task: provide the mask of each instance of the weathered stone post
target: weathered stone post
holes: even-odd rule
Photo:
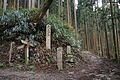
[[[70,62],[74,62],[74,58],[72,53],[71,50],[71,46],[67,46],[67,61]]]
[[[63,55],[63,49],[64,48],[60,47],[58,48],[57,49],[57,65],[59,70],[62,70],[63,68],[63,59],[62,61]]]
[[[51,25],[48,24],[46,27],[46,49],[51,49]]]

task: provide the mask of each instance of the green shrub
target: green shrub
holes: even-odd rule
[[[24,39],[27,37],[25,36],[31,37],[31,32],[35,31],[34,30],[33,27],[32,29],[30,25],[29,27],[29,23],[31,23],[26,20],[29,20],[30,16],[36,13],[37,13],[38,10],[34,9],[36,10],[31,10],[23,9],[18,11],[10,10],[5,11],[3,16],[0,16],[0,25],[3,25],[4,27],[8,26],[9,28],[9,25],[13,23],[15,25],[13,26],[12,27],[7,29],[3,31],[1,31],[5,34],[1,36],[9,37],[13,35],[15,34],[13,33],[17,33],[19,35],[15,37],[17,38],[15,39]]]
[[[80,47],[81,41],[82,40],[76,40],[75,37],[75,31],[74,33],[75,30],[71,28],[70,27],[70,26],[65,24],[62,19],[59,18],[54,15],[50,15],[47,19],[46,17],[47,23],[48,23],[52,25],[52,30],[54,31],[53,38],[56,39],[63,39],[60,37],[64,37],[65,40],[72,46]]]
[[[14,23],[15,23],[15,26],[11,28],[4,31],[5,34],[12,35],[12,33],[19,33],[19,36],[16,37],[19,39],[25,39],[26,35],[25,33],[30,33],[28,34],[27,35],[29,37],[33,36],[32,35],[31,32],[33,32],[32,28],[29,26],[29,22],[26,21],[31,17],[31,15],[35,14],[40,10],[34,9],[32,10],[22,9],[18,11],[10,10],[5,12],[5,15],[1,16],[0,17],[0,24],[9,24],[9,22]],[[76,40],[75,37],[75,30],[72,28],[70,28],[70,25],[66,24],[68,23],[63,22],[63,20],[54,15],[50,15],[49,17],[45,19],[46,22],[52,25],[52,28],[54,32],[52,36],[53,39],[56,40],[62,40],[62,39],[64,40],[63,43],[65,42],[72,46],[80,47],[81,42],[80,40]],[[33,34],[36,35],[41,33],[35,33],[37,34]]]

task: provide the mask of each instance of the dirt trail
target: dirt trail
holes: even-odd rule
[[[87,60],[85,61],[90,63],[81,63],[81,62],[74,67],[72,68],[66,69],[62,71],[54,70],[56,71],[51,70],[47,71],[48,70],[43,71],[45,70],[39,72],[27,71],[15,71],[10,69],[0,70],[0,80],[120,80],[120,65],[116,63],[111,62],[110,60],[102,59],[99,57],[87,51],[83,51],[82,54],[83,56],[84,54],[84,59]]]

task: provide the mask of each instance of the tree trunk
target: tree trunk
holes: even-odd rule
[[[32,8],[35,8],[35,4],[36,0],[32,0]]]
[[[69,11],[70,7],[70,0],[67,0],[67,20],[69,25],[70,23],[70,9]]]
[[[6,12],[7,4],[7,0],[4,0],[3,9],[3,14],[4,12],[5,10]]]
[[[17,0],[17,10],[19,10],[19,0]]]
[[[50,6],[53,1],[54,0],[47,0],[44,5],[42,9],[35,17],[35,20],[34,18],[32,22],[39,23],[42,18],[46,15],[46,13]]]
[[[116,36],[116,40],[117,52],[118,54],[119,55],[119,51],[120,53],[119,48],[119,37],[118,39],[119,33],[118,32],[119,28],[118,30],[119,25],[118,22],[119,24],[118,19],[118,14],[117,14],[119,10],[118,4],[116,2],[114,9],[114,11],[117,13],[114,13],[115,18],[116,17],[115,21],[116,27],[115,26]],[[120,57],[118,56],[118,58]]]
[[[31,9],[31,0],[29,0],[28,3],[28,8]]]
[[[78,36],[77,25],[77,20],[76,9],[76,5],[75,0],[74,1],[74,20],[75,28],[76,36],[76,40],[78,40]]]
[[[16,8],[16,0],[14,0],[13,5],[14,11]]]
[[[112,4],[112,0],[109,0],[110,4],[110,10],[111,14],[112,26],[113,37],[114,47],[115,57],[116,61],[118,58],[117,53],[116,43],[116,39],[115,35],[116,37],[115,32],[114,19],[113,8]]]
[[[106,45],[106,54],[108,59],[110,59],[110,55],[109,48],[108,40],[107,29],[107,24],[105,23],[104,22],[105,26],[105,33]]]
[[[61,15],[61,0],[59,0],[59,5],[58,9],[59,7],[58,12],[60,18]]]
[[[0,8],[2,8],[2,4],[3,4],[2,0],[0,0]]]
[[[26,6],[27,2],[28,1],[24,0],[24,8],[28,8]]]
[[[37,3],[38,6],[36,7],[40,8],[40,0],[38,0],[38,5]]]

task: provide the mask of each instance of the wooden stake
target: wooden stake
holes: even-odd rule
[[[25,52],[25,63],[28,64],[29,62],[29,44],[27,44]]]
[[[11,64],[11,60],[13,51],[13,45],[16,43],[12,42],[11,42],[10,46],[9,55],[9,64]]]

